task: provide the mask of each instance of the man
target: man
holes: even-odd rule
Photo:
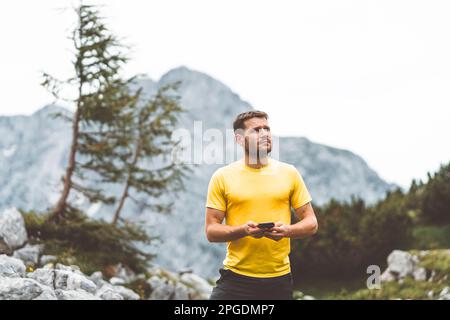
[[[287,300],[292,299],[292,279],[289,260],[290,238],[304,238],[316,233],[318,228],[317,220],[311,204],[312,199],[300,174],[294,166],[269,158],[272,146],[272,141],[267,113],[259,111],[251,111],[239,114],[233,124],[236,142],[244,148],[244,158],[218,169],[212,176],[209,184],[206,205],[205,229],[207,238],[210,242],[228,242],[227,251],[223,269],[210,298],[214,300],[231,299],[280,299]],[[301,220],[297,223],[291,225],[290,206],[295,209],[295,213]],[[274,226],[268,229],[258,227],[258,223],[274,222]],[[222,224],[225,218],[227,224]]]

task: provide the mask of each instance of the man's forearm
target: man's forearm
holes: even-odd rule
[[[227,242],[235,240],[247,236],[245,228],[245,225],[239,226],[230,226],[222,224],[217,223],[209,226],[207,230],[207,237],[210,242]]]
[[[289,237],[295,239],[302,239],[312,235],[316,233],[318,229],[317,219],[310,217],[312,218],[306,218],[297,223],[294,224],[289,226]]]

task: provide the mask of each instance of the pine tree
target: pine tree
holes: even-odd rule
[[[62,193],[56,205],[52,211],[52,219],[58,220],[69,207],[68,200],[70,192],[74,189],[80,192],[92,202],[114,203],[114,197],[108,197],[99,188],[89,187],[84,182],[86,171],[94,169],[99,166],[110,166],[108,159],[113,152],[115,143],[127,143],[121,135],[116,135],[114,121],[120,116],[124,106],[137,103],[135,97],[129,95],[125,90],[126,84],[119,76],[119,71],[122,65],[128,59],[118,50],[121,46],[113,35],[109,33],[101,18],[97,9],[93,6],[81,4],[76,10],[77,18],[77,25],[71,38],[76,51],[74,64],[75,76],[64,83],[74,85],[77,89],[77,96],[75,100],[75,111],[72,122],[72,139],[67,169],[63,180],[64,184]],[[43,85],[53,90],[61,83],[45,73]],[[77,159],[77,155],[83,155],[89,160],[83,163]]]
[[[425,221],[434,224],[446,224],[450,223],[450,163],[446,164],[447,165],[442,164],[437,172],[432,175],[428,172],[428,181],[425,186],[423,194],[422,207],[422,213]]]
[[[176,163],[169,158],[172,154],[173,149],[179,142],[171,140],[171,135],[177,120],[176,114],[183,111],[179,103],[179,96],[174,94],[179,86],[179,82],[174,84],[165,85],[158,90],[154,98],[146,102],[143,106],[136,110],[135,120],[133,124],[133,134],[134,144],[131,156],[119,158],[125,162],[120,166],[124,168],[120,179],[123,183],[123,190],[111,224],[116,225],[119,218],[125,202],[128,197],[142,208],[147,208],[159,212],[168,212],[173,203],[154,203],[150,201],[161,196],[166,191],[177,191],[183,188],[182,180],[188,170],[185,165]],[[148,164],[149,159],[159,159],[159,164],[155,167]],[[144,194],[146,200],[141,200],[132,195],[132,191],[136,194]]]
[[[177,97],[170,93],[177,85],[169,85],[158,90],[154,99],[140,105],[142,88],[133,92],[131,88],[136,78],[123,80],[120,75],[121,68],[129,60],[121,51],[123,47],[114,35],[110,33],[103,21],[96,6],[82,4],[76,8],[77,25],[71,38],[75,48],[74,77],[63,82],[57,80],[48,74],[44,74],[44,85],[58,98],[61,85],[74,85],[77,89],[77,95],[74,100],[75,110],[72,121],[72,139],[68,163],[63,180],[63,189],[60,197],[50,215],[51,220],[59,221],[72,206],[69,202],[69,195],[73,190],[82,194],[91,202],[99,202],[110,205],[117,203],[117,196],[106,194],[102,187],[106,183],[117,183],[124,186],[114,215],[113,224],[116,224],[127,197],[133,198],[129,191],[144,192],[150,196],[159,197],[164,190],[180,188],[183,168],[172,164],[156,169],[143,166],[145,159],[168,154],[168,149],[176,144],[169,139],[176,120],[176,114],[181,111]],[[145,203],[160,212],[168,209],[163,205]]]

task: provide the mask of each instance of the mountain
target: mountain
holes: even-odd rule
[[[14,206],[24,209],[44,210],[54,204],[62,187],[61,180],[67,160],[67,156],[70,146],[70,122],[51,116],[58,111],[70,116],[70,112],[55,105],[49,105],[29,116],[0,116],[0,210]],[[156,214],[141,209],[130,202],[125,204],[124,216],[145,221],[152,235],[159,235],[162,241],[151,249],[158,253],[157,263],[174,270],[189,268],[205,276],[215,275],[224,257],[225,244],[209,244],[204,235],[204,205],[209,178],[217,168],[225,164],[205,164],[192,165],[192,172],[186,182],[186,190],[172,199],[173,195],[166,195],[167,200],[175,200],[174,212],[169,215]],[[180,119],[177,132],[189,133],[192,138],[190,144],[184,143],[188,151],[187,156],[196,163],[196,156],[208,150],[208,143],[198,143],[208,134],[215,135],[223,133],[228,143],[223,143],[223,154],[228,156],[226,163],[238,158],[243,154],[233,143],[233,135],[230,129],[235,116],[239,113],[253,109],[250,104],[244,101],[228,87],[219,81],[203,73],[191,70],[185,67],[179,67],[168,72],[157,82],[147,78],[139,78],[134,85],[143,87],[145,96],[150,98],[159,86],[181,80],[179,91],[182,106],[187,110]],[[350,152],[315,143],[303,137],[274,137],[274,149],[279,146],[279,152],[273,156],[298,167],[313,197],[313,203],[322,204],[330,199],[349,200],[352,195],[359,196],[371,203],[384,196],[394,186],[382,180],[365,162],[362,158]],[[94,204],[90,205],[81,197],[71,196],[76,203],[85,208],[90,215],[111,220],[111,209]],[[191,134],[196,131],[201,133],[200,138]]]

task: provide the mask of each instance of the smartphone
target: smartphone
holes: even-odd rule
[[[257,226],[258,228],[263,229],[269,229],[274,227],[276,225],[272,222],[267,222],[265,223],[259,223]]]

